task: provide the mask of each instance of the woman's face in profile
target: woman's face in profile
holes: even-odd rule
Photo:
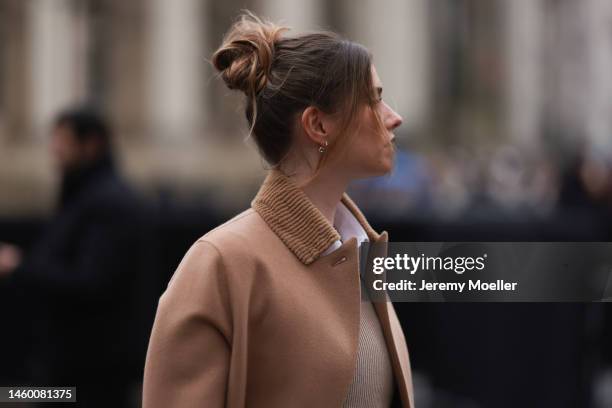
[[[365,106],[357,118],[357,133],[348,140],[349,146],[345,149],[342,166],[349,172],[353,178],[361,178],[384,175],[392,170],[394,161],[393,130],[402,124],[402,118],[382,100],[383,86],[374,66],[372,66],[372,75],[373,85],[379,101],[372,108]],[[381,130],[375,115],[378,114],[385,128]]]

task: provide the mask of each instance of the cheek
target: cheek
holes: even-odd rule
[[[371,157],[370,162],[374,168],[373,171],[384,174],[390,171],[393,167],[395,151],[393,145],[381,135],[374,130],[371,134]]]
[[[50,148],[51,154],[52,154],[56,161],[62,161],[66,155],[66,153],[64,147],[59,141],[55,140],[51,143]]]
[[[375,134],[363,134],[355,141],[347,152],[347,166],[353,169],[353,173],[357,174],[361,177],[366,177],[380,175],[384,174],[390,171],[393,165],[394,157],[393,149],[382,141],[380,136]]]
[[[51,146],[51,149],[56,162],[58,164],[61,166],[69,166],[77,162],[80,156],[80,152],[73,146],[67,143],[58,142]]]

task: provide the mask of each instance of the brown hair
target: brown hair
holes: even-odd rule
[[[371,56],[367,49],[361,45],[342,38],[332,32],[321,31],[290,37],[280,37],[287,28],[264,21],[247,11],[233,24],[218,50],[213,54],[212,62],[229,88],[243,91],[247,97],[245,114],[256,143],[263,157],[272,165],[278,165],[289,151],[296,115],[309,106],[313,106],[327,113],[341,113],[343,120],[344,133],[331,143],[319,164],[319,168],[348,135],[361,108],[365,106],[373,106],[377,100],[371,77]]]

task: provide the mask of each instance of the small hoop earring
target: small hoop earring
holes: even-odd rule
[[[326,139],[324,142],[324,145],[320,146],[318,150],[320,151],[318,152],[322,154],[325,153],[326,149],[328,145],[328,143]]]

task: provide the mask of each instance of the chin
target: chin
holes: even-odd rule
[[[394,164],[394,155],[386,155],[383,157],[381,157],[377,160],[363,160],[359,169],[356,173],[359,174],[358,179],[362,179],[366,178],[383,176],[389,174],[393,170]]]
[[[385,175],[390,174],[393,169],[393,163],[391,163],[387,166],[385,166],[380,175]]]
[[[394,166],[394,155],[391,155],[391,156],[382,160],[381,164],[381,168],[382,174],[380,175],[384,175],[389,173],[393,170]]]
[[[378,164],[374,169],[373,167],[369,177],[377,177],[386,175],[390,173],[393,169],[393,162],[391,161],[388,162],[384,161],[385,162],[378,163]]]

